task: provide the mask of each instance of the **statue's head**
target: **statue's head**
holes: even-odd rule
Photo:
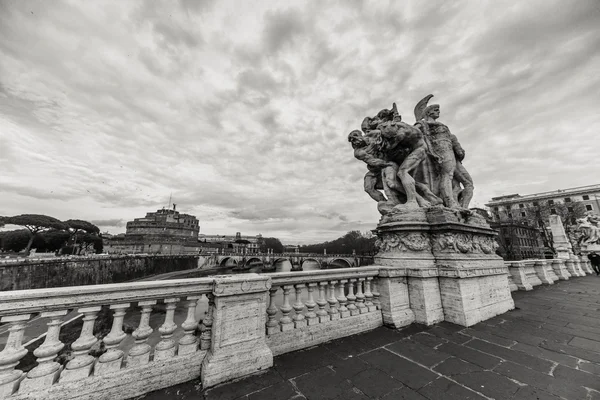
[[[366,147],[367,143],[360,130],[353,130],[348,136],[348,140],[352,145],[352,147],[356,149],[357,148]]]
[[[427,106],[424,111],[424,115],[425,117],[429,117],[433,119],[438,119],[440,115],[440,106],[437,104],[433,104],[428,106]]]

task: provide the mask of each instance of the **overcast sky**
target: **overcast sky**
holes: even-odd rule
[[[363,190],[364,164],[354,159],[347,136],[366,117],[396,102],[405,122],[414,123],[413,107],[429,92],[441,106],[441,119],[458,138],[467,154],[464,164],[476,182],[473,206],[481,206],[493,196],[514,193],[524,194],[599,183],[600,133],[600,4],[597,0],[557,1],[279,1],[0,1],[0,215],[31,213],[47,214],[63,220],[71,218],[92,220],[104,231],[123,232],[127,221],[168,205],[170,193],[179,210],[198,216],[202,233],[263,235],[280,237],[285,244],[331,240],[350,230],[373,230],[379,218],[376,205]]]

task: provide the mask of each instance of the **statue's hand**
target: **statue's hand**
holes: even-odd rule
[[[457,156],[458,161],[463,161],[464,157],[465,159],[465,154],[464,150],[462,151],[460,151],[456,153],[456,158]]]

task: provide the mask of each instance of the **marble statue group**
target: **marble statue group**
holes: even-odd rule
[[[440,106],[436,104],[427,105],[433,95],[428,95],[416,104],[414,111],[416,122],[413,126],[403,122],[394,102],[392,109],[382,109],[376,116],[364,118],[360,130],[354,130],[347,137],[354,150],[354,156],[367,164],[368,171],[364,178],[364,189],[378,204],[378,210],[383,215],[399,210],[440,205],[455,209],[467,209],[472,198],[474,188],[472,179],[462,163],[465,156],[465,151],[446,125],[438,121],[440,114]]]
[[[600,223],[599,218],[592,213],[588,211],[583,217],[576,220],[577,228],[581,235],[578,240],[578,245],[600,244]]]

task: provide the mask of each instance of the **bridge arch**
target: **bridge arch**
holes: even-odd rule
[[[232,260],[235,264],[236,267],[238,264],[238,260],[234,257],[230,256],[226,256],[226,257],[221,258],[219,262],[219,267],[224,268],[226,267],[228,260]]]
[[[354,263],[349,260],[345,258],[333,258],[328,264],[330,267],[331,268],[333,264],[337,261],[342,262],[340,263],[345,264],[345,267],[350,268],[354,267]],[[333,268],[336,268],[334,265]]]
[[[291,258],[287,257],[278,257],[273,259],[273,265],[274,265],[279,262],[289,261],[291,264],[292,262]]]
[[[246,261],[245,267],[249,267],[251,266],[251,262],[256,261],[261,262],[259,263],[264,264],[263,260],[261,258],[257,257],[249,257]]]
[[[303,268],[305,263],[308,261],[312,261],[317,263],[319,267],[319,269],[321,269],[323,268],[323,264],[321,260],[314,258],[310,257],[312,258],[306,258],[302,259],[302,261],[300,267]]]

